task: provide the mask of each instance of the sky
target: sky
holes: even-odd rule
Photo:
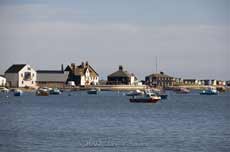
[[[0,74],[4,74],[4,72],[10,65],[24,63],[30,64],[35,70],[42,69],[56,70],[61,68],[61,64],[65,65],[72,63],[81,64],[82,61],[88,61],[100,75],[101,79],[106,79],[106,76],[117,70],[119,65],[123,65],[124,69],[134,74],[142,81],[146,75],[156,72],[156,56],[158,59],[158,70],[175,77],[186,78],[209,79],[217,79],[230,80],[230,5],[230,0],[138,0],[44,0],[0,0]]]

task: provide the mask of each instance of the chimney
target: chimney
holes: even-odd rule
[[[75,70],[75,64],[73,63],[71,63],[71,67],[74,72]]]
[[[85,64],[88,68],[89,65],[87,60]]]
[[[64,67],[62,63],[61,65],[61,71],[63,72],[64,71]]]
[[[119,71],[123,71],[123,66],[121,64],[119,67]]]
[[[85,65],[83,61],[81,64],[82,67],[85,67]]]

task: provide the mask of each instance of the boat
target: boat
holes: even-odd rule
[[[144,94],[144,92],[139,90],[134,90],[136,91],[131,91],[127,93],[126,92],[126,96],[140,96]]]
[[[40,88],[36,91],[36,95],[39,96],[49,96],[49,90],[45,88]]]
[[[89,94],[97,94],[98,92],[98,90],[96,89],[91,89],[86,92]]]
[[[215,89],[217,88],[211,87],[210,87],[206,90],[204,90],[199,94],[204,95],[218,95],[219,93],[220,92]]]
[[[0,93],[8,93],[9,91],[10,90],[4,87],[0,87]]]
[[[55,88],[49,91],[50,95],[60,95],[61,93],[61,91],[59,89]]]
[[[139,103],[155,103],[159,101],[160,99],[161,101],[161,97],[156,95],[157,94],[151,93],[147,94],[146,94],[142,96],[134,96],[128,100],[130,100],[130,102]]]
[[[167,99],[168,96],[165,92],[165,91],[159,89],[153,88],[149,89],[147,89],[146,88],[145,93],[149,94],[150,93],[156,94],[156,95],[161,97],[161,99]]]
[[[182,94],[186,94],[190,93],[190,90],[186,88],[182,87],[174,89],[175,92],[178,93]]]
[[[226,90],[226,88],[222,86],[221,87],[217,87],[216,90],[220,92],[225,92]]]
[[[22,96],[23,92],[22,90],[16,89],[14,92],[14,96]]]

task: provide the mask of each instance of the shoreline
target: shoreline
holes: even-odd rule
[[[82,87],[78,86],[74,87],[68,87],[66,86],[62,88],[58,88],[66,91],[82,91],[87,90],[94,89],[96,88],[101,90],[102,91],[129,91],[142,90],[142,91],[148,88],[150,86],[142,85],[138,86],[134,85],[98,85],[94,86],[86,86]],[[166,89],[167,90],[173,90],[173,89],[181,87],[186,88],[192,90],[204,90],[211,86],[209,86],[199,85],[179,85],[177,86],[171,86]],[[8,88],[11,89],[19,89],[25,92],[32,92],[36,91],[37,88]],[[230,92],[230,87],[222,86],[212,86],[213,87],[222,87],[224,88],[226,92]],[[160,89],[159,87],[158,89]]]

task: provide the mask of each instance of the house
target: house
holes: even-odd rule
[[[184,79],[183,82],[185,85],[200,85],[201,84],[199,80],[195,79]]]
[[[39,87],[43,87],[60,88],[64,88],[66,84],[68,77],[69,72],[68,71],[64,71],[63,66],[62,64],[61,70],[37,70],[37,84]]]
[[[6,78],[4,76],[0,75],[0,87],[6,86]]]
[[[226,81],[226,86],[230,86],[230,80],[228,81]]]
[[[26,64],[14,64],[5,71],[5,77],[10,87],[32,87],[32,88],[36,87],[36,81],[37,75],[36,77],[36,72],[30,65]]]
[[[73,63],[72,64],[67,66],[65,70],[65,71],[69,72],[67,82],[70,81],[76,82],[74,83],[77,85],[83,86],[90,85],[97,85],[99,82],[99,76],[98,74],[91,65],[90,66],[88,62],[82,62],[82,64],[77,66]]]
[[[137,83],[137,79],[134,74],[130,74],[128,71],[124,71],[123,68],[124,67],[120,65],[118,71],[115,72],[111,74],[107,77],[107,84],[118,85],[135,85]]]
[[[145,80],[147,85],[153,86],[157,87],[157,86],[161,87],[165,87],[172,86],[174,82],[174,78],[165,74],[163,73],[165,72],[162,72],[158,73],[152,74],[148,76],[146,76]]]
[[[216,83],[217,85],[221,86],[225,86],[226,85],[226,81],[221,80],[217,80]]]

